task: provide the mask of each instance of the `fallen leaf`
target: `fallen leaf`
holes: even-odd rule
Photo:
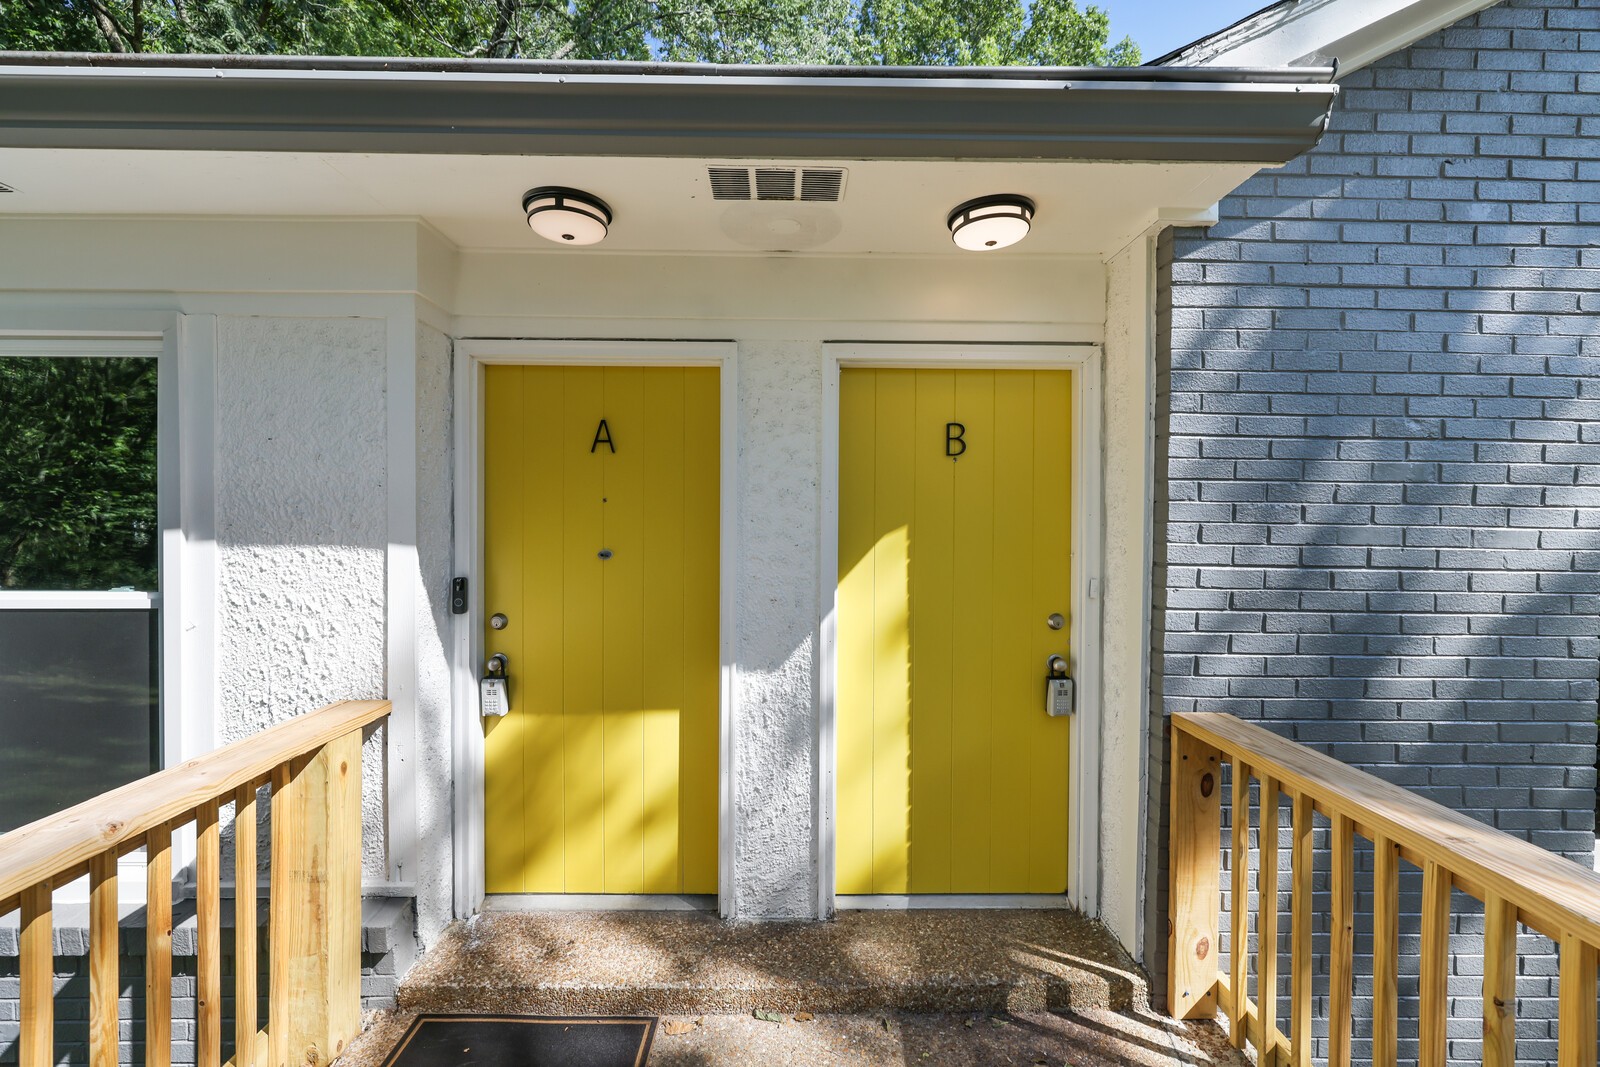
[[[989,1021],[993,1026],[1002,1027],[1008,1025],[1007,1020],[994,1017],[990,1017]]]
[[[885,1017],[880,1020],[883,1028],[886,1032],[891,1029],[891,1024],[889,1019]]]
[[[973,1019],[969,1018],[965,1020],[964,1025],[967,1028],[972,1028],[974,1024]]]
[[[669,1020],[663,1024],[663,1031],[670,1036],[677,1036],[693,1031],[699,1024],[699,1020]]]
[[[797,1021],[803,1022],[808,1021],[812,1021],[815,1017],[813,1013],[803,1011],[794,1013],[793,1018]]]
[[[782,1023],[782,1018],[781,1014],[760,1009],[756,1009],[753,1013],[754,1017],[760,1020],[775,1023]]]

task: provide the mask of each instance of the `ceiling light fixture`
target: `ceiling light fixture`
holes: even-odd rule
[[[991,251],[1015,244],[1028,235],[1035,212],[1034,202],[1029,198],[1014,194],[1001,194],[977,198],[961,204],[950,213],[947,223],[956,244],[962,249],[976,251]]]
[[[599,243],[606,236],[613,217],[610,208],[597,197],[569,188],[551,186],[535,188],[523,196],[523,206],[529,227],[537,234],[555,243],[570,245],[591,245]]]

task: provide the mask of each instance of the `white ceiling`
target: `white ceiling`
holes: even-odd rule
[[[1204,211],[1258,169],[1248,164],[1155,163],[819,161],[792,165],[840,166],[849,171],[840,204],[715,201],[710,195],[706,164],[751,161],[608,158],[0,149],[0,182],[16,190],[0,196],[0,215],[390,217],[422,218],[462,249],[552,251],[523,222],[520,197],[532,186],[565,184],[606,199],[616,216],[608,239],[594,249],[564,249],[561,253],[810,251],[820,254],[957,254],[944,224],[951,207],[975,196],[1006,192],[1030,195],[1039,207],[1032,235],[1009,254],[1103,254],[1117,250],[1162,212]]]

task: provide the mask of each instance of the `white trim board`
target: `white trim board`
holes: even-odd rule
[[[677,894],[490,894],[485,897],[481,910],[486,913],[501,912],[508,913],[550,911],[656,911],[711,912],[717,911],[717,899],[715,895]]]
[[[718,860],[717,910],[725,918],[734,918],[734,732],[737,665],[734,658],[737,548],[737,346],[730,341],[464,340],[455,341],[453,420],[455,458],[455,574],[469,579],[469,610],[453,617],[451,664],[454,726],[453,765],[455,856],[455,916],[460,919],[487,908],[484,863],[484,750],[478,709],[478,665],[482,662],[483,464],[483,370],[492,364],[620,366],[712,366],[720,370],[720,473],[719,650],[720,672]],[[655,907],[673,911],[676,895],[638,897]]]
[[[853,895],[836,895],[836,909],[840,911],[857,910],[897,911],[930,910],[1003,910],[1034,909],[1057,910],[1070,909],[1075,906],[1069,896],[1064,894],[921,894],[913,895],[879,894]]]
[[[824,346],[823,419],[819,594],[820,608],[814,859],[818,878],[816,912],[826,918],[842,905],[835,891],[836,780],[837,593],[840,435],[839,408],[840,371],[844,367],[931,367],[955,369],[1065,369],[1073,372],[1073,483],[1071,555],[1074,631],[1069,642],[1069,659],[1078,690],[1069,759],[1068,903],[1088,914],[1098,915],[1100,818],[1099,803],[1101,693],[1099,635],[1103,555],[1101,549],[1101,348],[1090,344],[948,344],[835,342]]]

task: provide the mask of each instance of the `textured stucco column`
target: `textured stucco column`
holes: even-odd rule
[[[740,919],[812,916],[817,898],[813,857],[815,693],[821,397],[821,360],[817,345],[809,343],[741,343],[738,360],[738,578],[734,646],[738,674],[733,735],[735,780],[732,915]]]

